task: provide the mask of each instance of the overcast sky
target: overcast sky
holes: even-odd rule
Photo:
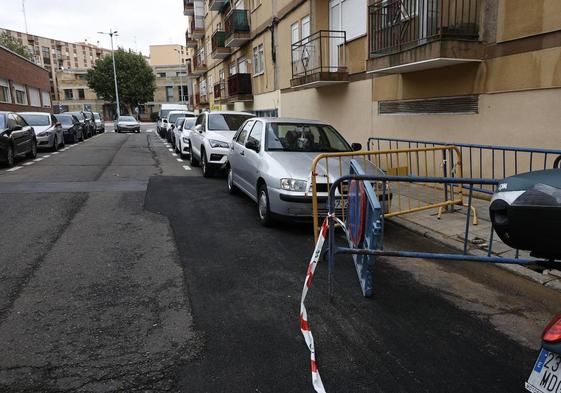
[[[98,31],[107,31],[111,28],[120,32],[116,40],[116,45],[140,51],[145,55],[149,55],[149,44],[185,44],[186,18],[183,14],[183,0],[98,0],[88,1],[66,0],[25,0],[28,33],[71,42],[87,41],[107,48],[111,47],[109,37],[97,34]],[[0,0],[0,27],[25,32],[25,26],[22,8],[22,0]]]

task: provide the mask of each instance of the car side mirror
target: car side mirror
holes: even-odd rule
[[[167,119],[163,119],[164,124],[165,123],[168,123],[168,120]]]
[[[259,144],[257,140],[251,139],[246,142],[245,147],[256,152],[259,152]]]
[[[55,127],[61,127],[61,123],[60,122],[56,122],[58,123],[55,123]]]
[[[171,124],[171,128],[174,129],[175,128],[175,124]]]
[[[195,131],[199,132],[200,133],[204,132],[203,131],[202,126],[203,125],[199,124],[195,126]]]
[[[13,131],[19,131],[23,129],[24,128],[20,125],[17,125],[13,127],[12,130]]]
[[[352,143],[351,147],[353,151],[361,151],[362,149],[362,144],[358,143]]]

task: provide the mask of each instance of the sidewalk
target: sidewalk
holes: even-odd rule
[[[444,210],[442,216],[438,220],[438,209],[433,209],[401,215],[389,219],[392,221],[424,236],[442,243],[463,253],[466,226],[467,208],[459,206],[453,206],[448,211]],[[473,198],[473,206],[476,210],[478,221],[478,225],[473,225],[473,213],[471,217],[468,238],[468,253],[475,255],[488,255],[490,235],[492,226],[489,215],[489,201]],[[541,284],[561,291],[561,271],[556,270],[550,271],[537,267],[526,267],[518,265],[507,265],[499,264],[497,266],[533,280]],[[401,184],[400,199],[396,199],[397,193],[394,193],[393,204],[401,203],[404,208],[411,204],[415,207],[417,202],[425,204],[432,199],[431,194],[423,192],[413,188],[408,189]],[[493,233],[492,254],[497,256],[515,258],[516,251],[501,241],[498,235]],[[530,258],[529,252],[519,251],[519,258]],[[467,205],[467,196],[465,200]]]

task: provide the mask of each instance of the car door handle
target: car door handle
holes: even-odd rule
[[[240,155],[245,156],[245,152],[242,150],[241,152],[240,150]]]

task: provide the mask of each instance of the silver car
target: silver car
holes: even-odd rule
[[[64,147],[65,142],[64,137],[64,130],[60,122],[56,118],[55,116],[49,113],[41,112],[20,112],[19,115],[21,115],[29,125],[33,127],[36,135],[37,143],[38,148],[46,148],[56,152],[59,147]]]
[[[258,212],[261,223],[267,225],[271,224],[274,215],[288,216],[294,218],[310,218],[312,213],[311,170],[312,162],[317,155],[328,152],[344,152],[362,149],[360,144],[349,145],[341,135],[330,125],[317,121],[277,118],[254,118],[245,122],[235,135],[229,149],[228,189],[232,193],[240,189],[258,204]],[[322,205],[322,213],[326,212],[325,203],[328,195],[327,178],[318,176],[317,181],[318,198]],[[332,158],[329,163],[329,184],[339,177],[339,158]],[[350,159],[342,159],[342,174],[349,174]],[[326,173],[326,167],[318,166],[318,173]],[[381,170],[375,167],[375,173],[384,174]],[[372,173],[371,167],[367,172]]]
[[[124,132],[133,132],[140,133],[140,123],[132,116],[119,116],[115,123],[115,132],[119,133]]]

